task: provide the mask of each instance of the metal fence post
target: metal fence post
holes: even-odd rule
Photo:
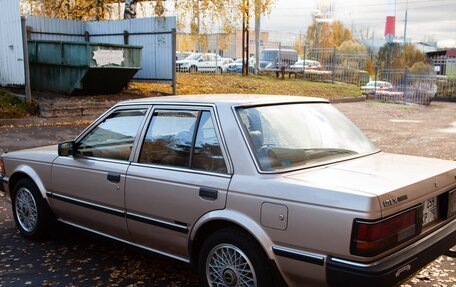
[[[281,66],[280,68],[281,64],[281,42],[279,42],[279,50],[277,60],[277,68],[279,68],[280,70]]]
[[[171,33],[172,35],[172,77],[172,94],[175,95],[176,95],[176,81],[177,83],[176,74],[176,29],[174,28]]]
[[[403,92],[404,94],[403,99],[405,105],[408,101],[407,89],[408,83],[408,70],[407,66],[404,70],[404,87]]]
[[[129,44],[129,32],[126,30],[124,30],[123,33],[124,40],[124,44],[127,45]]]
[[[378,66],[375,66],[374,84],[374,99],[377,100],[376,88],[377,84],[378,72]]]
[[[303,58],[303,78],[305,81],[305,71],[306,55],[306,47],[304,44],[303,49],[303,53],[304,51]]]
[[[26,102],[30,104],[32,103],[31,87],[30,80],[30,70],[28,52],[28,39],[27,35],[26,18],[25,16],[21,16],[21,27],[22,31],[23,49],[24,72],[25,84],[25,88]]]
[[[85,30],[84,35],[85,42],[90,42],[90,34],[87,30],[86,32]]]
[[[335,81],[335,72],[336,56],[337,56],[336,53],[336,46],[334,46],[333,49],[332,66],[332,82],[334,85]]]
[[[218,35],[216,35],[216,40],[215,47],[216,45],[215,52],[215,72],[213,73],[217,74],[219,70],[218,69]],[[222,73],[221,71],[220,75]]]

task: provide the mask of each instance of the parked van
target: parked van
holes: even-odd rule
[[[287,68],[292,65],[298,61],[298,54],[296,50],[290,49],[264,49],[260,54],[260,66],[259,64],[260,69],[278,69],[283,67]]]

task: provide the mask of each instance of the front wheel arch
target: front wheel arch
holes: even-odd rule
[[[14,192],[14,188],[18,182],[22,179],[26,178],[32,181],[34,180],[27,174],[23,172],[15,172],[9,179],[9,183],[8,183],[10,194],[10,198],[12,198],[15,196]]]
[[[22,235],[29,239],[35,240],[39,240],[47,237],[52,226],[55,218],[46,200],[42,197],[37,185],[30,177],[26,176],[18,179],[14,184],[11,194],[11,200],[13,215],[16,225]]]
[[[37,173],[30,166],[22,165],[16,169],[14,170],[9,178],[9,182],[8,185],[10,193],[10,197],[12,197],[12,195],[14,187],[18,181],[24,178],[27,178],[34,182],[34,183],[37,187],[43,199],[45,199],[48,203],[49,204],[46,192],[46,189],[43,183]]]

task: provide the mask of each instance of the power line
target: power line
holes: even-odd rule
[[[343,8],[345,7],[349,8],[354,6],[359,7],[364,7],[383,6],[387,6],[390,4],[386,3],[377,3],[373,4],[368,4],[338,5],[338,6]],[[303,10],[312,11],[316,8],[294,7],[296,8],[273,8],[272,11],[291,10],[295,11],[298,10]],[[456,5],[453,0],[433,0],[432,3],[439,2],[449,2],[448,5],[453,6],[451,5]],[[424,1],[409,1],[408,4],[422,4],[424,3],[429,4],[430,0],[426,0]],[[396,2],[396,4],[406,4],[406,2]],[[437,7],[439,6],[435,5],[433,5]]]

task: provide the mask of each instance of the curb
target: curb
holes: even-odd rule
[[[366,96],[363,96],[359,97],[349,97],[334,99],[332,99],[328,100],[332,103],[350,103],[359,102],[363,102],[367,100],[367,98]]]
[[[95,116],[87,116],[69,117],[65,117],[43,118],[32,118],[10,119],[0,119],[0,127],[4,126],[8,126],[13,125],[11,126],[24,125],[41,125],[61,123],[69,122],[84,121],[91,121],[95,120],[98,116],[99,115]]]

